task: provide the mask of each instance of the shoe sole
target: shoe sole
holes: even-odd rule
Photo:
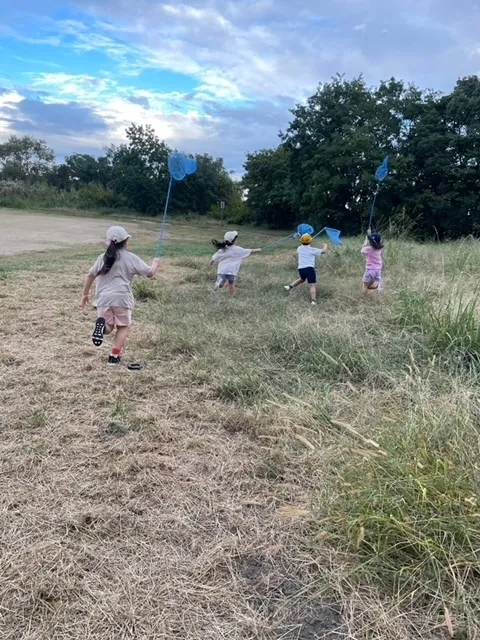
[[[104,332],[106,323],[104,318],[98,318],[96,322],[94,330],[92,336],[92,341],[95,347],[99,347],[103,344],[104,336]]]

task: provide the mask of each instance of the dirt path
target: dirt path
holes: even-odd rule
[[[114,218],[108,220],[78,217],[66,217],[49,214],[23,213],[25,212],[9,209],[1,209],[0,214],[0,257],[10,256],[27,252],[57,249],[83,244],[101,244],[107,226],[114,223]],[[134,233],[139,229],[138,225],[130,222],[127,227]]]

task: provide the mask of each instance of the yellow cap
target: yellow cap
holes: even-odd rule
[[[307,245],[311,243],[313,239],[311,235],[309,234],[304,234],[300,237],[300,241],[303,245]]]

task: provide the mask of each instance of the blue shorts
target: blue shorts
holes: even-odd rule
[[[214,288],[219,289],[223,288],[226,283],[230,284],[231,285],[235,284],[237,279],[237,276],[230,274],[218,274],[216,284]]]
[[[309,284],[316,284],[316,272],[314,268],[312,267],[307,267],[298,270],[299,275],[303,282],[304,281],[306,280]]]

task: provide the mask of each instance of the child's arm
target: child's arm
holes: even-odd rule
[[[160,264],[160,258],[156,257],[152,262],[150,273],[146,276],[149,278],[153,278],[157,272],[159,268]]]
[[[261,252],[263,250],[260,248],[256,249],[254,249],[250,250],[251,255],[252,254],[256,254]]]
[[[93,284],[97,276],[89,273],[85,281],[82,300],[82,310],[85,311],[90,301],[90,291]]]
[[[325,243],[321,249],[322,254],[323,254],[327,253],[328,249],[327,243],[326,245]]]

